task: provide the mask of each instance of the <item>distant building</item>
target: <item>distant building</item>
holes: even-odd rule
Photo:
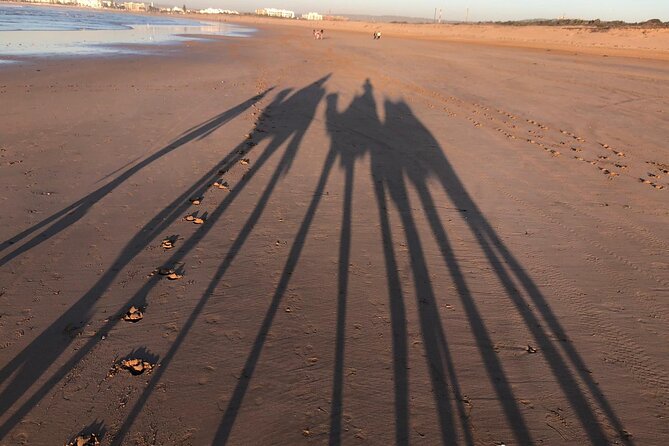
[[[144,3],[132,2],[126,2],[122,3],[123,8],[130,11],[146,11],[146,6]]]
[[[102,2],[99,0],[23,0],[29,3],[41,3],[52,4],[69,5],[73,5],[98,9],[102,8]]]
[[[158,9],[160,13],[175,14],[173,13],[181,14],[185,13],[183,7],[173,6],[175,7],[169,8],[160,8]]]
[[[302,14],[302,19],[318,21],[321,20],[323,20],[323,16],[321,14],[314,12],[308,12],[310,13]]]
[[[294,19],[295,15],[294,11],[287,10],[283,9],[269,8],[261,8],[263,9],[258,9],[254,12],[258,15],[262,15],[274,17],[289,18]]]
[[[79,6],[88,7],[97,9],[102,8],[102,4],[100,0],[76,0],[76,4]]]
[[[208,8],[197,11],[197,12],[203,14],[222,14],[235,15],[239,15],[239,12],[231,10],[223,9],[211,8]]]

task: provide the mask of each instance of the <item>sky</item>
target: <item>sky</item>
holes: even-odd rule
[[[443,20],[464,20],[468,17],[470,21],[497,20],[517,20],[533,18],[556,18],[560,17],[609,20],[642,21],[654,18],[669,22],[669,0],[439,0],[305,0],[186,0],[188,8],[212,7],[237,10],[241,12],[251,12],[257,8],[268,7],[287,9],[300,13],[315,11],[320,13],[388,15],[433,18],[435,9],[442,9]],[[183,2],[183,0],[170,0],[174,2]]]

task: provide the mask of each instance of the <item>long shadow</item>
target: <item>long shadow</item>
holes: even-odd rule
[[[412,217],[404,177],[408,180],[417,192],[426,217],[455,283],[489,377],[519,444],[533,444],[531,436],[514,397],[510,384],[505,376],[500,362],[491,348],[492,341],[448,241],[447,232],[440,218],[427,182],[430,177],[436,177],[455,207],[467,211],[464,220],[486,256],[499,281],[505,289],[506,297],[522,318],[549,366],[557,383],[569,401],[591,443],[596,444],[610,444],[595,411],[601,411],[607,420],[618,432],[622,432],[622,424],[588,372],[585,363],[571,343],[562,342],[559,349],[551,341],[551,336],[567,340],[566,333],[538,287],[496,233],[467,191],[436,140],[415,116],[407,103],[386,101],[386,130],[394,142],[392,146],[378,154],[377,169],[372,168],[374,175],[385,174],[384,182],[390,190],[390,194],[400,213],[408,243],[418,295],[428,298],[427,305],[419,305],[422,330],[429,333],[425,338],[428,355],[432,363],[442,359],[451,362],[444,356],[445,342],[437,317],[437,309],[432,303],[433,297],[429,277],[426,273],[420,242]],[[622,437],[623,443],[632,444],[631,439]],[[534,314],[530,307],[537,309],[540,317]],[[520,283],[522,290],[517,289],[515,282]],[[566,355],[566,362],[559,350]],[[581,384],[588,390],[583,392]],[[546,330],[542,321],[551,331]]]
[[[256,336],[250,352],[243,366],[240,378],[232,394],[212,444],[221,445],[227,444],[240,408],[258,362],[268,334],[296,266],[300,258],[310,228],[323,195],[333,167],[338,156],[345,173],[344,197],[341,229],[337,307],[336,362],[332,410],[341,415],[344,341],[344,328],[347,290],[348,286],[348,269],[350,250],[354,162],[357,157],[361,156],[363,152],[360,148],[337,143],[333,138],[332,144],[327,154],[311,200],[293,242],[276,288]],[[330,435],[330,442],[338,444],[342,424],[333,416],[331,429],[336,433]],[[353,102],[363,108],[368,116],[376,116],[374,103],[371,108],[364,99],[359,98]],[[328,95],[327,116],[336,114],[336,95]],[[330,134],[338,131],[334,128],[329,128]]]
[[[212,444],[219,445],[227,444],[230,434],[254,372],[270,329],[297,263],[300,257],[307,235],[326,186],[328,179],[336,158],[333,151],[329,151],[319,178],[314,194],[299,228],[290,250],[276,289],[272,297],[249,354],[242,369],[241,375],[229,401]]]
[[[243,368],[240,378],[232,394],[212,444],[221,445],[227,444],[239,411],[258,362],[268,334],[296,266],[300,258],[309,231],[335,163],[338,157],[345,176],[339,254],[335,364],[333,387],[330,444],[340,444],[341,424],[346,303],[348,291],[348,269],[350,253],[354,166],[356,159],[364,153],[362,146],[338,141],[335,135],[341,131],[335,124],[337,112],[337,95],[328,95],[327,102],[328,131],[332,137],[332,143],[327,154],[310,203],[293,242],[276,288]],[[370,104],[365,95],[355,98],[351,106],[355,114],[363,112],[366,120],[378,121],[375,104]]]
[[[327,127],[331,140],[331,152],[340,156],[340,164],[345,174],[340,236],[338,281],[336,315],[335,347],[330,419],[329,445],[341,444],[343,405],[343,388],[345,352],[345,329],[350,257],[353,185],[355,161],[369,151],[370,144],[377,144],[372,137],[380,131],[381,126],[371,84],[367,81],[363,86],[363,93],[355,97],[344,112],[337,112],[338,95],[332,94],[328,96],[327,119]],[[407,338],[404,303],[401,297],[401,288],[398,277],[387,274],[393,332],[393,347],[395,390],[396,444],[408,444],[408,413]],[[393,254],[386,250],[386,259],[392,262]],[[381,215],[381,223],[383,228],[387,222]],[[388,268],[393,271],[398,270],[395,265]],[[384,243],[384,249],[392,245]],[[383,230],[384,236],[389,233]]]
[[[350,198],[346,193],[352,190],[352,178],[355,158],[365,153],[370,153],[374,189],[378,205],[382,244],[384,253],[391,320],[394,382],[395,444],[409,444],[409,422],[408,335],[406,317],[406,299],[398,272],[398,265],[388,209],[388,199],[398,207],[410,249],[420,315],[421,327],[435,399],[442,440],[446,444],[455,444],[457,440],[456,422],[453,415],[457,411],[464,424],[463,428],[466,444],[473,444],[471,429],[467,422],[466,409],[437,309],[416,225],[412,217],[403,178],[402,167],[396,158],[397,154],[386,146],[388,128],[381,123],[377,113],[371,82],[367,80],[363,86],[364,93],[354,99],[343,113],[328,112],[328,127],[335,147],[341,152],[346,174],[340,255],[339,287],[337,311],[337,324],[329,444],[341,444],[341,422],[343,410],[343,376],[346,294],[350,244]],[[449,387],[453,393],[455,398],[450,397]],[[455,407],[450,402],[455,399]]]
[[[348,269],[350,253],[354,165],[357,158],[368,152],[376,152],[370,147],[382,139],[384,129],[378,118],[371,83],[364,84],[364,93],[354,99],[348,109],[341,113],[337,113],[337,95],[328,96],[327,125],[332,141],[311,200],[292,245],[277,286],[243,367],[240,378],[233,392],[212,444],[222,445],[227,443],[257,365],[268,334],[293,273],[302,253],[306,238],[316,213],[335,162],[339,158],[345,175],[344,186],[339,259],[335,348],[329,442],[333,444],[341,444],[341,421],[343,410],[343,376],[346,306],[348,291]],[[383,210],[381,216],[383,232],[393,329],[393,345],[395,378],[396,438],[398,444],[408,444],[408,388],[407,335],[404,300],[392,245],[389,221]],[[446,377],[441,360],[431,365],[433,387],[438,391],[439,417],[445,444],[454,444],[456,440],[454,423],[447,393]],[[449,365],[449,378],[456,392],[458,411],[464,419],[463,398],[459,391],[453,368]],[[432,338],[438,337],[442,347],[439,354],[444,356],[445,344],[444,334],[431,330],[425,342],[433,347],[438,341]],[[432,316],[430,323],[424,326],[434,326],[436,317]],[[380,194],[385,194],[385,186],[381,184]],[[446,354],[448,364],[453,363]],[[428,299],[423,292],[422,299]]]
[[[404,173],[409,156],[393,145],[388,145],[384,142],[394,140],[392,135],[402,131],[401,124],[392,120],[386,109],[386,121],[377,132],[385,137],[375,144],[371,144],[371,171],[379,212],[386,264],[386,271],[391,301],[391,321],[394,333],[398,329],[406,337],[405,298],[397,268],[397,258],[393,247],[394,241],[388,211],[389,203],[397,208],[408,247],[422,338],[435,401],[442,443],[450,445],[459,442],[455,412],[460,417],[465,444],[474,444],[463,394],[460,387],[454,364],[440,316],[425,257],[423,245],[418,233],[418,226],[413,215]],[[408,400],[408,377],[401,375],[396,383],[396,394],[402,394],[403,401]],[[396,414],[396,423],[406,429],[408,421],[408,407],[403,407]],[[405,349],[400,357],[406,362],[406,338],[400,344]],[[407,445],[408,440],[398,436],[397,440]],[[407,388],[398,388],[400,382]],[[397,364],[395,370],[401,373]]]
[[[302,140],[314,116],[316,108],[324,95],[323,85],[331,75],[327,75],[283,100],[286,95],[279,95],[278,99],[268,106],[267,110],[271,112],[274,129],[258,136],[259,141],[266,137],[270,141],[260,156],[238,185],[212,214],[208,220],[208,227],[219,218],[235,198],[269,159],[275,153],[287,142],[286,147],[269,181],[255,206],[208,285],[204,293],[195,306],[170,348],[161,361],[161,367],[154,373],[114,437],[111,445],[122,445],[128,432],[156,386],[179,350],[191,329],[238,253],[239,253],[264,211],[281,177],[288,171],[300,148]]]
[[[36,338],[0,370],[0,382],[5,386],[0,396],[0,415],[5,414],[14,404],[42,375],[68,347],[73,341],[72,337],[63,335],[63,329],[70,323],[82,327],[90,321],[94,304],[113,282],[123,268],[153,240],[160,235],[174,222],[180,219],[190,206],[188,199],[195,195],[201,195],[217,176],[219,171],[227,169],[240,159],[239,148],[235,148],[226,156],[140,229],[126,245],[111,266],[91,288]],[[24,232],[25,236],[54,220],[59,220],[47,230],[51,236],[70,225],[82,217],[89,208],[136,172],[161,157],[195,139],[210,133],[241,113],[264,96],[268,91],[254,97],[195,128],[117,178],[89,195]],[[4,438],[7,434],[46,394],[79,361],[100,341],[97,337],[93,337],[62,366],[0,426],[0,439]],[[144,288],[129,300],[142,307],[148,288]],[[111,318],[101,329],[101,334],[109,331],[119,320]],[[42,241],[36,237],[27,244],[37,244]],[[153,286],[159,279],[155,277],[148,282]],[[175,263],[180,254],[175,254],[171,260]],[[15,379],[8,382],[13,374]]]
[[[35,235],[29,240],[13,251],[0,259],[0,267],[17,257],[51,238],[75,223],[85,215],[90,208],[134,175],[156,161],[175,150],[196,139],[202,139],[242,113],[265,96],[272,88],[261,93],[226,111],[194,127],[169,144],[124,172],[113,180],[97,189],[84,197],[0,244],[0,252],[27,238],[32,234],[48,226],[45,230]]]

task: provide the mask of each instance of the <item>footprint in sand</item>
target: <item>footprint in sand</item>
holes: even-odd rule
[[[224,185],[227,189],[227,182],[225,182],[221,179],[217,180],[212,183],[212,187],[215,187],[220,189],[224,187]]]
[[[142,309],[139,308],[134,306],[131,306],[128,311],[124,314],[122,318],[123,320],[135,323],[143,319],[143,314]]]
[[[174,235],[164,238],[161,243],[161,247],[166,250],[173,249],[174,245],[178,239],[178,235]]]
[[[614,177],[619,175],[618,173],[611,171],[610,170],[605,168],[599,167],[599,170],[604,174],[610,177],[611,180]]]
[[[149,276],[150,277],[156,274],[167,277],[170,280],[177,280],[182,278],[183,274],[171,268],[161,267],[162,268],[158,268],[152,272]]]
[[[150,353],[144,347],[139,349],[135,350],[123,359],[118,362],[114,363],[107,375],[109,379],[121,371],[125,371],[129,372],[133,375],[140,375],[146,373],[150,373],[157,365],[158,357]]]
[[[156,365],[138,358],[134,358],[132,359],[123,360],[116,366],[121,369],[129,371],[133,375],[138,375],[142,374],[146,372],[150,373]]]
[[[665,174],[669,174],[669,165],[667,164],[657,162],[653,161],[648,161],[645,163],[655,166],[660,172]]]
[[[79,435],[71,441],[64,446],[100,446],[99,436],[95,434],[91,434],[89,435]]]
[[[193,219],[193,223],[197,225],[201,225],[202,224],[206,221],[207,217],[207,213],[205,212],[201,217],[197,217]]]

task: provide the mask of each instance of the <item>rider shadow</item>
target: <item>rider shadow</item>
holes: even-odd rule
[[[507,301],[520,315],[550,367],[556,382],[576,413],[586,435],[593,444],[609,443],[601,419],[622,433],[621,422],[592,378],[584,371],[588,368],[572,344],[560,345],[566,361],[551,340],[554,335],[563,340],[567,335],[537,286],[502,241],[469,194],[436,140],[404,101],[385,101],[385,123],[378,118],[371,82],[364,83],[364,93],[356,98],[344,112],[336,113],[336,106],[328,106],[327,124],[332,138],[333,156],[339,156],[345,173],[344,195],[340,248],[335,345],[330,430],[330,444],[340,444],[341,434],[343,371],[346,307],[350,242],[352,183],[355,160],[368,152],[380,220],[391,316],[395,407],[395,439],[397,444],[409,444],[409,400],[406,310],[406,298],[398,272],[398,263],[388,209],[396,209],[407,244],[422,338],[429,370],[443,444],[475,444],[463,392],[460,386],[427,265],[425,241],[421,239],[414,209],[422,209],[460,298],[488,378],[518,444],[532,444],[534,440],[499,358],[491,347],[494,342],[454,253],[446,228],[442,222],[428,180],[435,179],[457,209],[467,210],[465,221],[503,287]],[[410,204],[410,189],[417,193],[419,206]],[[529,310],[528,303],[539,311],[539,316]],[[336,103],[336,99],[330,96],[328,104]],[[632,440],[622,437],[623,442],[629,444]],[[514,285],[515,281],[521,284],[520,291]],[[542,328],[545,320],[549,329]],[[508,271],[500,265],[509,265]]]
[[[277,286],[240,375],[212,444],[227,443],[257,365],[268,334],[302,252],[304,244],[335,163],[338,159],[344,174],[342,213],[340,233],[335,347],[329,438],[330,444],[340,444],[342,429],[346,305],[347,307],[352,224],[352,203],[354,184],[355,163],[362,156],[371,155],[379,208],[386,265],[391,314],[395,392],[396,444],[408,444],[409,439],[408,336],[406,322],[405,296],[402,290],[385,202],[385,195],[388,191],[410,219],[410,209],[395,182],[397,177],[402,177],[402,166],[385,152],[386,146],[378,147],[386,129],[379,119],[371,83],[367,81],[363,87],[364,93],[355,97],[347,109],[339,114],[337,110],[338,95],[332,94],[327,97],[327,128],[331,138],[331,145],[326,157],[311,200],[293,242]],[[451,444],[456,443],[455,424],[447,382],[457,389],[457,380],[450,364],[445,338],[436,314],[427,314],[436,307],[432,304],[422,312],[423,330],[428,351],[433,386],[436,390],[440,421],[444,442]],[[412,246],[414,253],[412,257],[415,272],[426,269],[418,245],[414,242]],[[420,299],[434,302],[431,291],[420,289]],[[404,219],[405,226],[411,227],[410,238],[415,232],[415,223]],[[459,412],[464,417],[462,398],[458,398]]]
[[[552,373],[553,378],[574,410],[586,435],[592,444],[608,444],[609,440],[602,425],[602,419],[622,433],[621,422],[591,376],[586,371],[587,367],[572,343],[562,343],[557,348],[551,338],[566,339],[565,331],[536,284],[497,234],[468,192],[436,140],[404,101],[393,102],[386,99],[384,132],[391,144],[373,146],[371,162],[383,228],[388,200],[398,209],[409,251],[422,333],[434,389],[444,443],[452,444],[457,440],[452,430],[454,419],[449,401],[454,401],[460,418],[465,419],[464,409],[461,405],[462,398],[435,298],[424,254],[424,242],[420,239],[408,192],[410,188],[416,191],[423,212],[457,290],[489,379],[518,444],[533,444],[532,435],[519,407],[510,383],[496,354],[490,347],[493,343],[488,329],[453,251],[446,228],[442,222],[428,180],[436,178],[440,186],[456,208],[468,210],[463,220],[485,255],[489,265],[504,289],[505,306],[516,311],[533,337]],[[463,429],[466,444],[473,444],[470,426],[464,424]],[[387,273],[394,276],[397,270],[389,268],[394,261],[391,247]],[[622,438],[624,443],[631,443],[628,439]],[[454,397],[449,398],[449,387]]]
[[[339,94],[331,94],[327,96],[326,125],[331,139],[330,158],[338,157],[340,166],[344,173],[343,197],[340,230],[337,284],[335,345],[333,378],[331,398],[329,444],[340,444],[342,429],[346,320],[348,297],[349,275],[352,229],[352,206],[354,186],[355,167],[357,160],[368,154],[370,147],[374,142],[370,136],[381,127],[371,83],[367,80],[363,86],[363,93],[354,97],[349,106],[342,112],[338,111]],[[398,324],[392,338],[399,340],[394,345],[393,355],[395,359],[396,397],[395,411],[400,419],[408,419],[406,395],[406,371],[407,367],[406,344],[406,331],[402,331],[402,324]],[[404,319],[403,308],[394,305],[390,307],[393,320]],[[401,438],[407,438],[406,426],[402,426]],[[351,129],[362,129],[359,133]]]
[[[345,172],[344,197],[341,228],[334,366],[331,404],[329,444],[340,444],[342,432],[345,324],[351,230],[351,206],[355,160],[365,155],[370,156],[371,170],[380,221],[381,239],[384,255],[392,335],[395,429],[395,444],[409,444],[409,378],[408,339],[406,294],[402,287],[388,210],[390,200],[398,208],[410,252],[412,269],[417,287],[416,292],[421,326],[435,398],[443,441],[448,444],[457,444],[455,409],[464,421],[466,412],[438,312],[415,222],[408,202],[404,168],[410,154],[399,153],[398,149],[384,144],[394,139],[387,136],[400,131],[386,110],[386,124],[382,123],[379,117],[371,83],[368,78],[363,85],[363,93],[355,98],[346,110],[338,114],[335,105],[328,107],[327,124],[332,140],[332,145]],[[471,438],[466,423],[464,427],[467,438]],[[336,97],[330,96],[330,104],[336,104]],[[451,397],[450,388],[455,394],[455,398]]]

